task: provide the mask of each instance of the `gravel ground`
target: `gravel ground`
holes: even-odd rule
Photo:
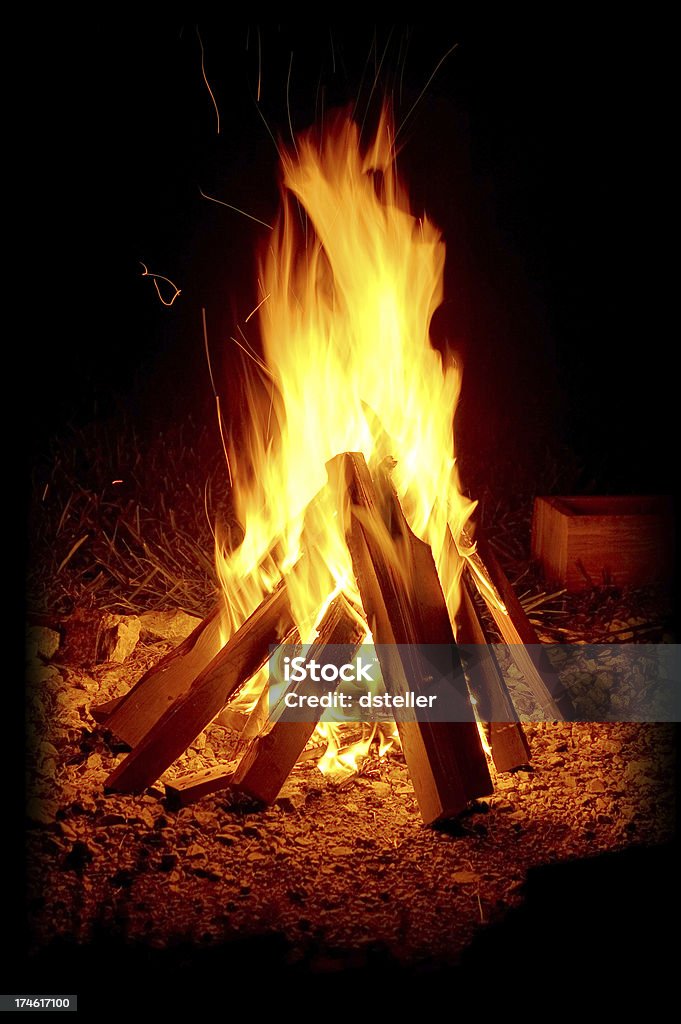
[[[647,724],[538,724],[528,726],[533,769],[497,776],[494,795],[456,822],[438,830],[423,827],[400,751],[381,757],[373,746],[359,773],[339,784],[321,774],[312,760],[297,765],[275,806],[255,812],[232,807],[223,793],[176,812],[166,807],[161,786],[138,796],[103,793],[104,780],[123,754],[108,745],[89,714],[90,706],[123,692],[173,644],[144,635],[124,662],[78,667],[68,663],[51,630],[32,628],[29,641],[28,892],[31,957],[38,964],[65,944],[71,952],[113,943],[118,950],[143,950],[146,957],[169,950],[258,949],[267,964],[322,976],[379,962],[425,971],[459,963],[473,939],[522,903],[528,868],[634,848],[651,848],[672,840],[674,828],[674,736],[672,727]],[[232,755],[237,734],[214,723],[175,766],[175,773],[212,766]]]

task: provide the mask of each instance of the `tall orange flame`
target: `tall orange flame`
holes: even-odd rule
[[[230,449],[236,511],[244,528],[243,542],[231,553],[218,536],[217,561],[231,632],[250,614],[284,571],[299,559],[304,517],[311,509],[316,541],[315,554],[288,584],[294,615],[303,642],[310,642],[330,598],[339,591],[360,604],[349,553],[325,487],[327,461],[343,451],[362,451],[371,468],[388,455],[396,461],[392,478],[412,530],[431,546],[452,618],[456,610],[462,561],[454,545],[475,505],[459,489],[452,423],[461,383],[460,368],[431,347],[429,333],[432,315],[442,300],[445,248],[438,229],[425,217],[415,219],[396,171],[391,118],[384,111],[372,144],[362,154],[358,128],[351,120],[339,118],[319,137],[312,131],[298,139],[294,149],[283,154],[282,212],[260,263],[261,304],[258,310],[264,355],[260,379],[246,384],[249,415],[246,446]]]

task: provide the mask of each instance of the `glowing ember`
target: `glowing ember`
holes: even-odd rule
[[[258,311],[265,360],[249,363],[247,390],[249,417],[246,444],[230,445],[235,507],[246,534],[234,552],[218,536],[217,563],[225,598],[229,633],[237,627],[300,556],[304,517],[306,536],[314,535],[314,548],[288,582],[294,617],[303,643],[314,639],[316,626],[333,596],[340,592],[361,606],[348,549],[330,496],[325,491],[327,461],[343,451],[361,451],[372,468],[388,456],[396,460],[392,477],[412,530],[431,546],[452,619],[456,610],[462,560],[449,537],[458,538],[475,505],[459,492],[453,437],[453,418],[461,381],[460,368],[452,361],[446,363],[430,343],[429,324],[443,296],[444,244],[437,229],[424,217],[415,219],[396,172],[391,119],[383,113],[374,141],[363,154],[356,124],[340,118],[319,138],[313,131],[298,139],[294,151],[283,154],[282,212],[262,258],[259,281],[262,296]],[[330,745],[319,767],[340,762],[353,769],[375,736],[370,729],[357,750],[343,751],[334,729],[320,725]],[[241,698],[252,705],[263,685],[262,674]],[[383,729],[379,750],[389,749]]]

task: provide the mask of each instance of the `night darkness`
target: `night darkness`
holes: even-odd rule
[[[261,112],[276,137],[290,142],[286,97],[288,70],[291,117],[296,132],[312,126],[323,97],[324,111],[355,104],[369,126],[385,89],[393,92],[397,122],[411,109],[443,54],[456,42],[405,124],[398,165],[417,213],[424,210],[442,230],[447,246],[445,302],[432,324],[434,340],[461,353],[465,366],[457,427],[464,486],[505,495],[547,486],[547,466],[565,468],[556,478],[577,493],[670,493],[673,488],[672,381],[659,309],[657,228],[664,211],[653,167],[659,143],[659,112],[650,78],[652,40],[629,29],[581,21],[542,24],[535,19],[530,26],[514,22],[475,29],[447,24],[415,25],[261,26]],[[256,28],[215,21],[200,22],[206,72],[220,112],[220,130],[201,72],[201,51],[195,24],[160,18],[61,29],[42,44],[45,57],[38,124],[40,153],[34,189],[39,228],[32,280],[37,321],[25,350],[28,395],[26,468],[29,472],[71,427],[126,414],[144,438],[182,421],[210,423],[219,442],[202,334],[201,311],[205,307],[214,368],[228,417],[239,391],[229,336],[256,304],[255,263],[268,231],[237,213],[201,198],[200,189],[271,224],[277,212],[279,172],[275,147],[257,110],[258,38]],[[143,278],[141,263],[176,282],[182,293],[170,309],[161,305],[151,280]],[[632,882],[634,916],[648,866],[640,863],[640,879]],[[384,60],[368,107],[375,66]]]
[[[508,465],[540,458],[545,445],[567,445],[577,456],[580,488],[628,492],[668,490],[670,379],[660,361],[651,240],[656,199],[649,172],[657,128],[644,92],[643,42],[608,26],[535,24],[531,32],[519,25],[474,32],[445,26],[377,27],[366,26],[306,29],[290,26],[261,28],[262,78],[261,109],[276,137],[288,138],[286,87],[291,51],[290,112],[296,131],[312,125],[323,98],[325,110],[355,102],[364,114],[377,60],[386,52],[371,112],[385,87],[394,91],[398,121],[412,106],[444,51],[458,41],[404,127],[400,165],[417,211],[424,208],[443,231],[448,255],[445,304],[436,317],[433,333],[463,354],[465,370],[459,428],[464,462],[478,463],[508,444]],[[276,152],[254,103],[258,66],[256,29],[208,23],[201,27],[206,68],[220,110],[221,132],[201,74],[197,26],[153,23],[93,28],[86,47],[68,43],[43,100],[44,167],[39,194],[42,218],[40,297],[46,320],[30,351],[37,399],[33,424],[39,446],[72,419],[83,422],[123,404],[141,424],[169,416],[213,415],[201,335],[201,307],[206,306],[213,357],[230,371],[228,335],[253,306],[255,255],[268,232],[251,221],[201,198],[199,188],[270,223],[276,214],[278,173]],[[161,306],[150,279],[142,279],[140,261],[176,282],[183,293],[170,310]],[[499,486],[512,489],[515,475],[510,470]]]

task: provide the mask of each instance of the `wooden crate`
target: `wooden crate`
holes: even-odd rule
[[[532,555],[540,564],[545,578],[572,591],[581,590],[607,582],[636,586],[668,582],[672,579],[674,546],[673,509],[671,498],[658,496],[557,496],[535,498],[532,529]]]

